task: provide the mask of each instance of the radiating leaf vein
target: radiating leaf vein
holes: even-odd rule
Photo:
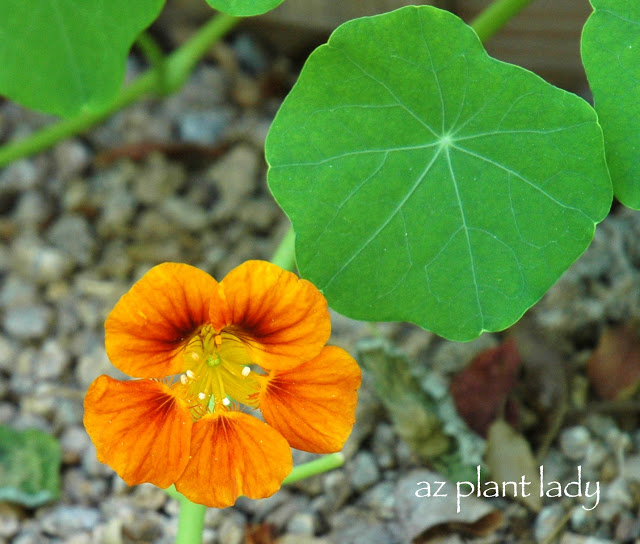
[[[578,212],[591,222],[595,221],[588,216],[580,209],[563,203],[559,201],[540,187],[520,174],[497,162],[489,158],[471,151],[465,148],[452,144],[452,147],[460,151],[490,164],[508,173],[521,180],[542,194],[557,205],[565,209],[569,209]]]
[[[402,199],[393,210],[392,212],[381,224],[374,232],[355,252],[328,280],[321,288],[321,290],[326,289],[335,279],[339,275],[348,267],[351,263],[386,227],[402,208],[411,196],[420,185],[439,156],[441,151],[441,147],[435,154]]]
[[[482,321],[481,326],[484,330],[484,316],[482,311],[482,307],[480,302],[478,284],[476,274],[476,270],[467,223],[463,205],[459,190],[458,184],[452,164],[449,149],[447,146],[446,151],[447,164],[451,175],[452,184],[454,188],[460,213],[462,223],[462,227],[466,238],[469,256],[472,276],[472,282],[475,290],[476,302],[478,309],[478,314]]]
[[[366,76],[375,82],[387,91],[406,112],[414,118],[435,136],[438,137],[438,134],[419,116],[405,104],[400,99],[385,83],[371,74],[357,62],[348,55],[345,51],[334,47],[339,52],[343,54],[347,60],[353,64],[357,68]],[[332,47],[330,43],[327,47]]]

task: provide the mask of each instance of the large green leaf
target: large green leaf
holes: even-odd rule
[[[60,477],[61,449],[59,444],[53,437],[35,429],[18,431],[6,426],[0,426],[0,501],[7,501],[19,503],[31,508],[39,506],[58,497],[60,490]]]
[[[205,0],[214,8],[228,14],[236,16],[253,16],[265,13],[273,9],[283,2],[285,0]]]
[[[297,83],[275,118],[266,145],[270,189],[292,221],[297,235],[296,252],[300,274],[314,282],[325,294],[334,309],[355,319],[411,321],[453,340],[469,340],[484,331],[501,330],[516,321],[590,244],[596,223],[606,216],[612,199],[601,134],[594,110],[582,99],[551,86],[532,73],[488,57],[474,32],[453,14],[430,7],[406,7],[384,15],[351,21],[338,28],[327,43],[310,56]]]
[[[1,0],[0,8],[0,93],[28,107],[63,116],[72,116],[83,110],[91,110],[112,100],[122,85],[128,51],[138,34],[154,20],[165,0]]]
[[[584,27],[581,45],[582,58],[594,98],[595,106],[604,132],[606,153],[615,195],[624,205],[640,210],[640,4],[637,0],[591,0],[594,10]]]

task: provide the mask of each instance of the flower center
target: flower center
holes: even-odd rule
[[[234,335],[225,331],[217,332],[209,325],[205,325],[189,340],[184,352],[185,371],[180,377],[180,383],[175,385],[181,390],[183,398],[192,406],[194,417],[200,417],[210,411],[223,410],[233,402],[255,407],[255,394],[259,389],[257,377],[250,367],[252,363],[242,342]]]

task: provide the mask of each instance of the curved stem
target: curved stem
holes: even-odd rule
[[[156,87],[156,93],[166,94],[167,90],[166,85],[166,77],[165,68],[166,58],[159,45],[151,35],[148,32],[144,31],[137,38],[136,43],[146,58],[152,68],[156,70],[157,74]]]
[[[286,270],[292,271],[295,267],[295,234],[292,227],[290,227],[278,246],[271,259],[272,263]]]
[[[315,460],[294,467],[289,476],[283,481],[283,485],[291,484],[304,479],[341,467],[344,463],[344,455],[339,451],[338,453],[329,454]]]
[[[521,10],[534,0],[496,0],[486,9],[479,14],[469,25],[476,31],[478,36],[483,43],[489,39],[496,33],[512,18]]]
[[[76,117],[55,123],[18,142],[8,144],[0,148],[0,167],[18,159],[40,152],[69,137],[83,132],[147,94],[154,91],[161,76],[166,87],[160,91],[174,92],[180,88],[189,76],[195,65],[215,42],[221,38],[238,23],[241,19],[224,14],[218,14],[197,31],[195,35],[162,62],[162,68],[156,67],[148,70],[127,87],[123,89],[114,101],[100,109],[84,113]]]

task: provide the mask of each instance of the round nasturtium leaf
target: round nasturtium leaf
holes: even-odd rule
[[[67,117],[102,106],[112,101],[122,86],[127,55],[134,39],[157,17],[165,0],[0,0],[0,94],[30,108]]]
[[[474,32],[455,15],[430,7],[406,7],[387,14],[350,21],[337,29],[328,42],[310,56],[295,86],[277,114],[267,139],[268,180],[272,193],[292,221],[296,234],[297,263],[302,276],[317,284],[335,310],[355,319],[386,321],[408,320],[453,340],[470,340],[484,331],[502,330],[515,322],[547,290],[590,244],[596,224],[606,216],[612,197],[601,132],[594,111],[583,99],[554,87],[528,71],[488,57]]]
[[[241,16],[243,17],[259,15],[269,11],[281,4],[285,0],[206,0],[214,9],[235,16]]]
[[[626,206],[640,210],[640,2],[636,0],[590,0],[594,10],[584,27],[581,44],[581,53],[585,69],[594,97],[594,104],[604,133],[606,153],[615,195]]]

